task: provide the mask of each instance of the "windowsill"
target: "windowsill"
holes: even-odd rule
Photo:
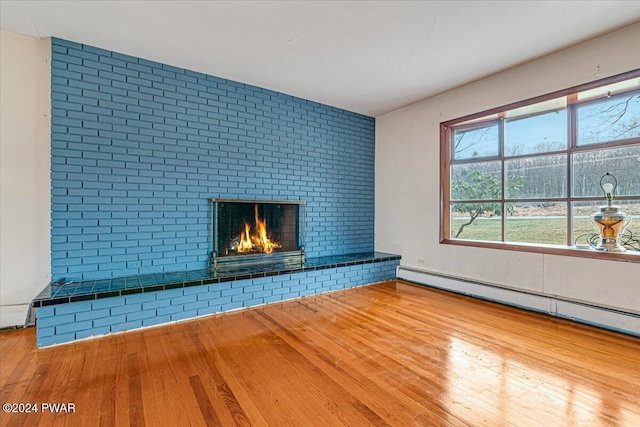
[[[453,245],[515,251],[536,253],[583,258],[602,259],[604,260],[640,263],[640,252],[629,251],[621,253],[607,252],[603,252],[588,248],[567,247],[552,245],[548,245],[521,243],[514,243],[494,242],[452,239],[444,239],[439,243]]]

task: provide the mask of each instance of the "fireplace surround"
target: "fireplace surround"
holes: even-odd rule
[[[277,262],[288,264],[304,265],[305,257],[304,241],[305,237],[305,201],[285,201],[212,198],[212,245],[211,268],[212,272],[228,268],[236,268],[241,265]]]
[[[284,94],[88,46],[52,38],[52,70],[66,70],[73,65],[74,73],[53,76],[52,96],[69,100],[53,104],[51,229],[52,281],[33,302],[37,319],[37,342],[39,347],[184,320],[365,285],[394,278],[400,256],[374,253],[374,190],[375,119]],[[139,78],[126,97],[115,97],[105,111],[80,119],[69,113],[96,102],[98,91],[86,90],[71,99],[67,94],[86,86],[97,68],[112,69],[115,59]],[[224,250],[212,237],[211,196],[239,199],[306,199],[306,202],[245,200],[250,237],[243,222],[232,227],[231,241],[246,233],[240,255],[234,243],[231,255],[211,257],[211,252]],[[209,95],[220,98],[215,107],[222,115],[238,117],[238,97],[256,100],[251,112],[255,132],[268,137],[239,136],[238,121],[203,120],[211,111],[211,97],[195,95],[176,107],[176,100],[184,99],[184,84],[207,88]],[[258,205],[258,219],[266,224],[266,236],[274,245],[255,243],[251,237],[256,215],[255,203],[297,204],[284,210],[297,213],[298,221],[288,239],[277,234],[269,213]],[[148,98],[147,90],[160,75],[165,96],[136,107],[129,115],[138,117],[134,126],[117,126],[118,138],[110,137],[102,117],[133,108],[131,102]],[[120,86],[122,74],[111,73],[103,83],[105,88]],[[245,171],[247,165],[259,165],[264,170]],[[217,268],[213,272],[206,259],[216,260]],[[81,163],[70,160],[82,158],[95,160]],[[175,122],[178,107],[182,124]],[[161,119],[150,110],[163,112]],[[148,143],[157,136],[159,144]],[[260,253],[266,246],[271,253]]]

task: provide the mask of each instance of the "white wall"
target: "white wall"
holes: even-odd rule
[[[640,312],[640,264],[555,256],[530,253],[439,244],[439,123],[448,120],[639,68],[640,64],[640,23],[632,26],[443,94],[376,118],[376,211],[375,216],[376,250],[402,254],[402,265],[444,274],[532,291],[540,294],[555,295],[605,306]],[[487,53],[487,60],[491,59],[491,49]]]
[[[24,325],[29,303],[47,284],[50,278],[50,105],[50,41],[44,41],[7,32],[0,32],[0,327]]]

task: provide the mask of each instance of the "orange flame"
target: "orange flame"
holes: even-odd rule
[[[242,253],[245,252],[251,251],[253,247],[252,240],[250,234],[250,226],[246,221],[245,223],[245,229],[243,233],[241,234],[240,239],[241,237],[240,242],[238,245],[237,251]]]
[[[237,248],[237,253],[242,253],[254,251],[265,253],[272,253],[274,250],[282,247],[280,243],[271,241],[268,237],[266,222],[266,220],[260,219],[258,213],[258,206],[254,204],[255,222],[257,234],[251,234],[251,226],[246,221],[244,230],[240,236],[240,242]]]

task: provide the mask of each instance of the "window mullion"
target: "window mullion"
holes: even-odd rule
[[[566,183],[567,225],[567,246],[573,246],[573,242],[574,238],[573,233],[573,225],[574,221],[573,214],[573,205],[571,199],[573,191],[572,186],[573,176],[573,150],[577,145],[576,137],[577,123],[576,105],[573,101],[572,96],[568,96],[567,105],[568,138],[567,155],[567,176]]]
[[[499,131],[499,154],[501,161],[501,229],[501,241],[504,242],[506,241],[505,229],[506,229],[506,208],[505,197],[506,199],[505,190],[505,159],[504,153],[505,123],[505,119],[504,114],[500,114]]]

